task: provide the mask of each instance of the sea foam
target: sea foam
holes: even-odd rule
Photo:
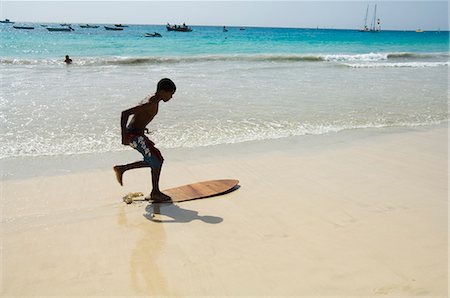
[[[241,54],[219,55],[202,55],[180,56],[170,56],[132,57],[123,56],[101,57],[77,57],[72,64],[83,66],[108,66],[106,65],[119,66],[148,65],[163,64],[195,63],[214,62],[372,62],[404,60],[408,58],[412,62],[416,61],[433,59],[448,60],[448,54],[442,53],[406,53],[401,52],[397,53],[376,53],[354,54],[276,54]],[[9,65],[65,65],[62,59],[42,59],[0,58],[0,64]],[[435,66],[431,63],[430,66]]]

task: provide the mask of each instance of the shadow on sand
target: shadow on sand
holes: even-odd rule
[[[198,212],[196,211],[181,208],[181,207],[172,203],[150,203],[145,209],[146,213],[144,215],[147,219],[153,222],[160,223],[187,223],[196,220],[200,220],[206,223],[213,224],[217,224],[222,222],[224,218],[213,216],[200,216]],[[197,199],[201,199],[224,195],[232,192],[240,188],[240,185],[236,185],[236,186],[229,190],[212,196],[200,198]]]
[[[217,224],[222,222],[224,218],[213,216],[200,216],[198,212],[196,211],[181,208],[180,206],[172,204],[165,204],[151,203],[146,207],[144,217],[153,222],[160,223],[187,223],[196,220],[200,220],[206,223],[213,224]]]

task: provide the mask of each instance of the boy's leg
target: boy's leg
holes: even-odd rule
[[[123,173],[129,170],[138,168],[149,167],[149,165],[143,161],[139,161],[137,162],[136,162],[124,165],[117,165],[113,167],[114,173],[115,171],[117,181],[121,184],[119,185],[123,185],[122,176],[123,178]]]
[[[151,170],[152,176],[152,193],[155,192],[160,192],[159,186],[159,182],[161,170],[161,168],[157,168],[159,169],[153,169]]]
[[[171,197],[161,192],[159,188],[159,181],[161,170],[161,168],[154,168],[156,169],[152,169],[152,187],[153,187],[152,191],[150,195],[150,199],[155,202],[159,202],[170,201]]]
[[[169,201],[172,199],[168,196],[161,192],[159,188],[159,183],[161,168],[156,168],[151,170],[152,176],[152,191],[149,197],[152,201],[159,202]],[[133,169],[146,167],[150,167],[150,165],[144,161],[136,162],[124,165],[118,165],[113,167],[115,172],[117,181],[123,186],[122,178],[125,171]]]
[[[148,139],[145,135],[132,135],[132,141],[129,146],[136,150],[143,155],[145,161],[140,161],[124,165],[117,165],[113,167],[115,172],[117,181],[123,186],[123,174],[127,171],[133,169],[147,167],[151,167],[150,163],[147,159],[152,160],[152,151],[156,150],[160,157],[160,151],[154,148],[154,143]],[[159,174],[158,176],[158,182],[159,180]]]
[[[149,198],[158,202],[166,201],[170,201],[170,197],[162,193],[159,188],[159,183],[161,168],[164,160],[162,156],[160,151],[154,146],[155,144],[151,141],[144,135],[136,137],[136,139],[130,146],[140,152],[144,156],[144,161],[135,162],[125,165],[120,166],[116,166],[113,168],[116,174],[116,178],[121,185],[123,185],[122,180],[123,173],[128,170],[145,167],[151,167],[152,177],[152,186],[153,188]]]
[[[152,191],[149,198],[155,202],[159,202],[170,201],[171,199],[170,197],[164,194],[160,191],[159,184],[161,170],[164,160],[160,151],[153,145],[155,144],[148,139],[148,147],[151,153],[148,162],[151,166],[152,170]]]

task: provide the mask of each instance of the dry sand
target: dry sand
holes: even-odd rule
[[[132,191],[150,192],[150,175],[147,168],[125,173],[123,188],[116,182],[112,170],[101,169],[55,176],[41,176],[29,179],[12,179],[1,181],[2,219],[1,229],[2,249],[1,293],[3,297],[34,296],[268,296],[404,297],[421,296],[447,297],[448,283],[448,244],[447,125],[395,131],[390,130],[356,131],[323,136],[312,136],[194,149],[166,150],[166,161],[161,180],[162,189],[202,180],[230,178],[240,179],[240,189],[224,196],[176,204],[152,205],[142,201],[127,205],[120,200],[123,195]]]

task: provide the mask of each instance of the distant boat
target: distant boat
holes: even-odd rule
[[[381,31],[380,19],[379,18],[377,19],[376,15],[377,9],[377,5],[375,5],[374,12],[374,14],[372,24],[370,31],[372,33],[377,33]]]
[[[240,28],[239,30],[243,31],[247,29],[244,28]]]
[[[85,25],[78,25],[82,28],[99,28],[99,26],[97,25],[91,25],[87,24]]]
[[[113,27],[105,26],[103,27],[107,30],[116,31],[123,31],[123,28],[119,27]]]
[[[367,5],[366,14],[364,20],[364,27],[358,30],[360,32],[366,32],[377,33],[381,31],[381,28],[380,19],[376,17],[377,11],[377,5],[375,5],[374,10],[373,20],[372,20],[370,28],[367,25],[368,13],[369,9],[369,5]]]
[[[113,26],[122,28],[126,27],[130,27],[128,25],[116,24]]]
[[[0,23],[10,24],[14,24],[15,22],[10,21],[9,19],[5,19],[5,20],[0,21]]]
[[[75,30],[69,26],[67,27],[50,27],[46,28],[48,31],[53,32],[70,32]]]
[[[168,31],[172,31],[185,32],[191,32],[192,30],[193,29],[188,26],[187,26],[184,24],[180,26],[176,25],[173,25],[167,24],[166,27]]]
[[[358,31],[360,32],[369,32],[369,28],[367,26],[367,21],[368,15],[369,5],[367,5],[366,13],[364,21],[364,26],[363,28]]]
[[[418,33],[422,33],[425,32],[421,29],[418,29],[414,31]]]
[[[71,24],[67,23],[62,23],[59,25],[64,26],[69,26],[70,28]]]
[[[33,30],[34,28],[35,27],[27,26],[13,26],[13,28],[18,29],[29,30]]]
[[[156,32],[152,33],[145,33],[145,35],[143,36],[148,37],[162,37],[162,35]]]

